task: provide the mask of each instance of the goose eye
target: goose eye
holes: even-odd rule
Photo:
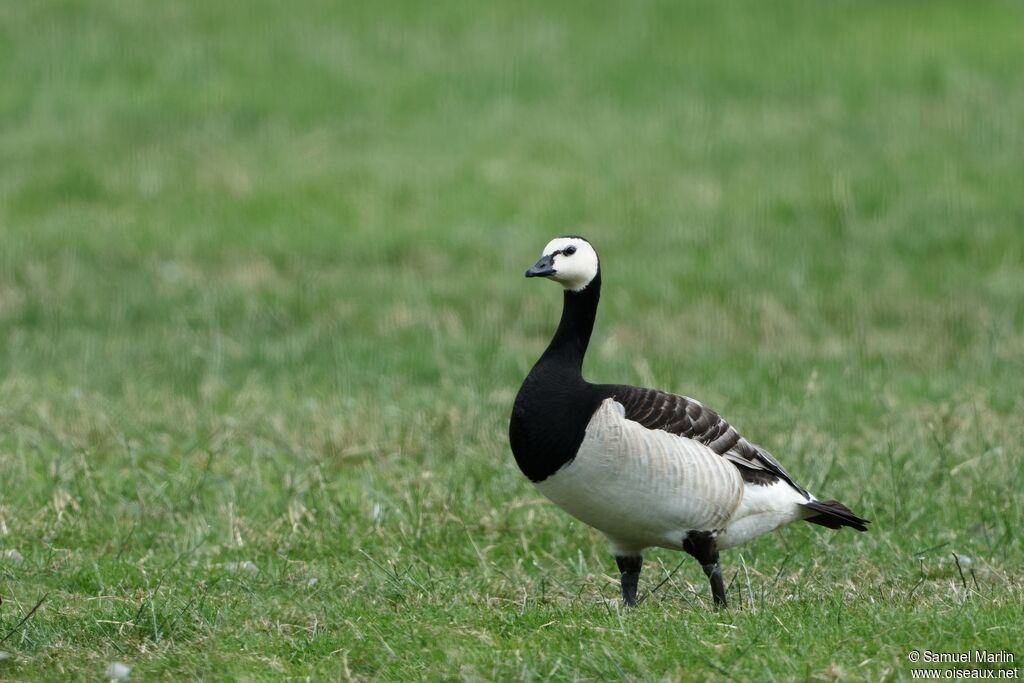
[[[576,247],[574,246],[569,246],[569,247],[564,248],[563,253],[565,256],[569,256],[573,255],[576,251]]]

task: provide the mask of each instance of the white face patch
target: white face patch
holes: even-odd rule
[[[581,238],[572,237],[555,238],[545,246],[541,257],[555,254],[552,265],[556,272],[548,278],[561,284],[567,289],[574,291],[581,291],[597,276],[599,263],[597,254],[589,242]]]

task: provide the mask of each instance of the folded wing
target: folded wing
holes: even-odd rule
[[[603,385],[601,389],[625,407],[625,417],[650,429],[657,429],[696,440],[725,458],[738,468],[745,482],[751,484],[770,485],[781,479],[806,498],[811,499],[806,490],[795,482],[782,466],[767,450],[748,441],[720,415],[694,399],[657,390],[625,385]]]

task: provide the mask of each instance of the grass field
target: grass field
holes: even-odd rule
[[[909,651],[1012,650],[1021,666],[1024,601],[1024,397],[1024,11],[1018,2],[282,3],[47,1],[0,4],[0,639],[0,680],[101,680],[111,661],[130,665],[132,680],[881,680],[910,678]],[[733,607],[715,613],[700,567],[679,553],[649,552],[637,611],[618,608],[618,575],[604,539],[543,501],[517,470],[506,443],[507,419],[516,388],[554,330],[561,299],[556,286],[521,277],[551,236],[584,233],[603,255],[604,298],[585,371],[592,380],[647,384],[699,397],[777,455],[800,482],[874,520],[868,535],[795,526],[723,555]]]

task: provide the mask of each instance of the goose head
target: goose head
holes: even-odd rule
[[[592,282],[599,272],[599,261],[597,253],[587,240],[578,236],[567,236],[554,239],[546,245],[539,260],[525,272],[525,277],[545,277],[561,284],[565,289],[578,292],[584,289]]]

